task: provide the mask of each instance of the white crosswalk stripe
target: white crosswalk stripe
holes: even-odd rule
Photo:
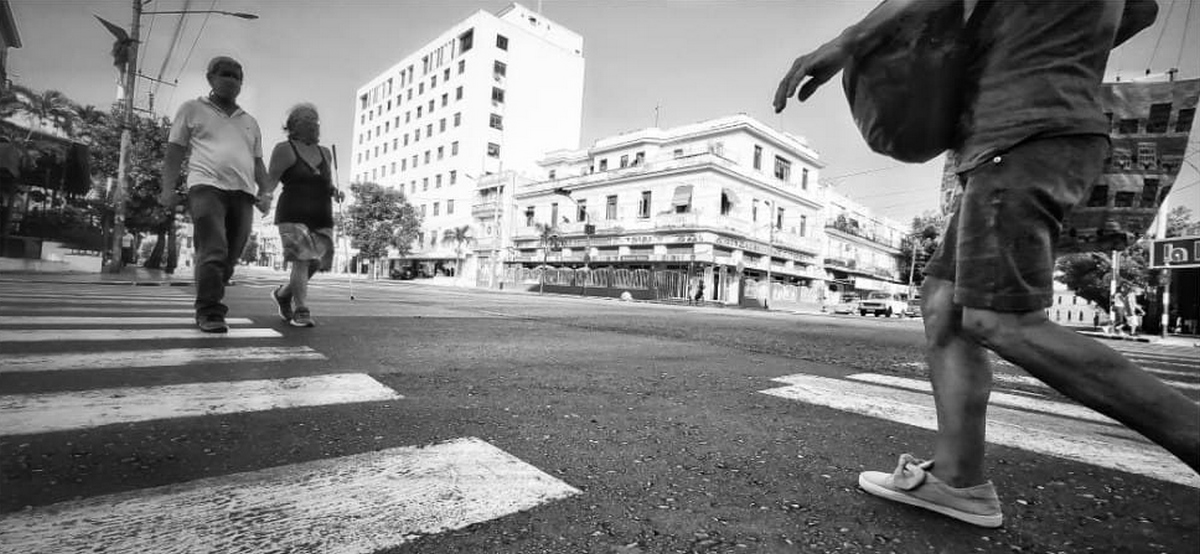
[[[1200,488],[1200,476],[1169,453],[1105,416],[1067,400],[1050,400],[1058,397],[1042,382],[1028,375],[1018,374],[1011,364],[997,360],[988,415],[987,440],[992,443],[1108,468],[1115,469]],[[800,374],[774,379],[784,385],[760,391],[765,394],[932,430],[938,425],[929,380],[874,373],[858,373],[839,378]],[[1169,350],[1117,347],[1134,361],[1172,387],[1195,398],[1195,391],[1200,390],[1200,360],[1190,352],[1179,354]],[[897,364],[908,374],[917,369],[927,372],[924,362]]]
[[[278,324],[274,313],[258,318],[231,318],[229,334],[205,334],[195,328],[189,291],[177,287],[37,286],[0,281],[0,439],[59,445],[75,436],[114,437],[105,447],[138,447],[123,435],[136,425],[203,428],[205,420],[374,403],[405,401],[404,396],[366,373],[331,367],[325,355],[309,347],[278,343],[283,334],[254,320]],[[215,553],[316,551],[335,553],[366,553],[395,547],[421,535],[444,532],[492,520],[581,493],[578,489],[478,438],[468,437],[421,446],[408,446],[270,467],[273,452],[261,452],[266,468],[131,491],[84,498],[0,514],[0,553],[164,552]],[[286,377],[213,380],[211,371],[222,366],[271,372],[266,366],[290,368]],[[43,389],[65,386],[66,390],[6,391],[4,387],[40,376]],[[120,385],[131,371],[151,385]],[[73,375],[88,376],[87,387],[75,388],[71,380]],[[62,383],[45,379],[64,374]],[[93,385],[108,380],[117,385]]]

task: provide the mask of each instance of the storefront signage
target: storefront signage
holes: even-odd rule
[[[1151,268],[1191,268],[1200,267],[1200,237],[1177,237],[1166,239],[1160,239],[1152,241],[1152,253]]]

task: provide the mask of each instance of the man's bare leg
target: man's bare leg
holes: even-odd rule
[[[963,309],[962,330],[982,345],[1023,369],[1061,393],[1097,411],[1115,419],[1160,445],[1200,473],[1200,406],[1103,344],[1051,323],[1042,310],[1020,313],[1010,313],[968,308]]]
[[[923,289],[922,313],[927,341],[927,361],[930,371],[938,420],[938,431],[935,443],[932,474],[953,487],[967,487],[985,483],[983,467],[985,447],[986,412],[991,386],[991,370],[985,350],[961,330],[962,308],[953,303],[953,282],[927,277]]]

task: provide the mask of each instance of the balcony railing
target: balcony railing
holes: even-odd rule
[[[592,220],[597,235],[679,230],[704,230],[722,232],[732,235],[765,243],[771,241],[775,246],[794,249],[810,253],[820,252],[822,247],[821,240],[814,237],[801,236],[776,229],[773,238],[767,225],[726,216],[717,216],[695,213],[662,215],[643,219],[603,220]],[[557,228],[560,235],[569,236],[584,234],[584,222],[560,223]],[[536,237],[540,234],[536,227],[521,225],[514,231],[517,237]]]

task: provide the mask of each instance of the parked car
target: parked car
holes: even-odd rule
[[[872,292],[859,305],[858,311],[861,316],[865,316],[869,313],[873,313],[876,317],[883,316],[890,317],[894,315],[898,315],[904,317],[908,307],[907,294],[902,293],[880,292]]]
[[[918,318],[922,317],[921,304],[921,300],[919,296],[918,297],[909,299],[904,313],[905,316],[910,317]]]
[[[831,312],[835,314],[852,314],[858,310],[859,305],[857,301],[843,301],[832,306]]]
[[[417,276],[411,267],[400,267],[398,268],[391,268],[390,275],[391,279],[400,280],[410,280]]]

